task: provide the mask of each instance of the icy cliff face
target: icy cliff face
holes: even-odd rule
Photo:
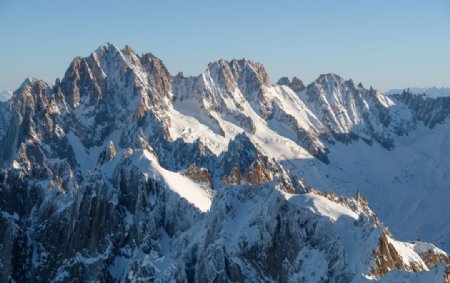
[[[361,147],[375,148],[386,157],[403,145],[402,136],[415,134],[422,125],[433,132],[446,122],[448,109],[433,100],[424,104],[430,111],[420,110],[419,98],[387,97],[373,89],[369,90],[332,74],[324,75],[306,87],[299,79],[284,79],[272,86],[263,65],[246,60],[216,61],[197,77],[172,76],[161,61],[151,54],[138,55],[129,47],[121,49],[107,43],[87,57],[74,59],[63,78],[52,86],[37,79],[27,78],[8,102],[0,102],[0,281],[130,281],[175,280],[192,282],[261,280],[282,282],[355,281],[389,278],[433,278],[442,282],[448,255],[431,244],[421,242],[409,243],[397,241],[369,207],[367,199],[352,199],[356,185],[383,214],[389,210],[381,204],[382,194],[375,195],[374,183],[349,182],[354,166],[340,166],[348,159],[339,155],[341,147],[354,148],[358,154]],[[441,220],[446,229],[425,235],[433,239],[444,239],[450,225]],[[411,213],[411,208],[406,206],[395,210],[396,214]],[[401,190],[407,200],[414,199],[414,191]],[[445,208],[438,212],[424,211],[425,215],[445,215]],[[410,240],[418,235],[411,232],[400,237]],[[431,222],[419,222],[423,225],[407,231],[418,231]],[[433,199],[425,199],[426,208]],[[322,182],[329,177],[333,184]]]

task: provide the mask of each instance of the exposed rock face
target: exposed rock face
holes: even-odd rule
[[[225,185],[230,184],[235,184],[240,185],[241,183],[241,174],[239,169],[235,167],[233,167],[230,172],[228,176],[224,176],[223,180],[223,184]]]
[[[252,165],[250,169],[244,176],[245,181],[250,184],[256,184],[254,185],[266,183],[271,180],[271,173],[269,170],[265,169],[261,163],[260,159],[257,158],[253,164]]]
[[[259,158],[258,157],[242,175],[238,167],[233,167],[230,172],[229,176],[224,176],[223,183],[224,185],[231,184],[242,184],[240,183],[247,184],[258,185],[266,183],[272,179],[271,172],[267,169],[263,167]]]
[[[413,272],[426,271],[436,267],[438,264],[448,264],[450,260],[450,257],[444,252],[431,245],[422,242],[412,243],[400,243],[392,239],[392,237],[386,228],[383,227],[377,250],[375,252],[375,263],[371,271],[370,275],[379,278],[391,270],[405,270]],[[409,255],[401,255],[398,245],[403,249],[412,248],[409,250],[416,252],[414,256]],[[424,247],[428,248],[424,251]]]
[[[211,188],[212,184],[211,178],[207,169],[205,168],[199,168],[197,171],[195,164],[191,164],[188,169],[184,172],[181,173],[186,176],[187,176],[193,180],[194,181],[198,183],[208,184],[209,188],[210,186]]]
[[[375,252],[375,264],[370,274],[378,278],[379,278],[389,271],[392,270],[404,270],[416,272],[422,271],[426,270],[426,266],[421,265],[417,263],[413,263],[412,265],[405,265],[401,257],[398,252],[389,240],[388,233],[384,228],[383,230],[379,242],[377,250]]]
[[[223,172],[221,176],[217,176],[217,179],[222,180],[222,184],[250,184],[257,185],[267,183],[275,178],[283,184],[283,190],[289,192],[300,191],[300,185],[296,179],[294,180],[289,177],[289,173],[276,161],[265,156],[257,144],[254,144],[249,136],[245,134],[239,134],[229,143],[227,151],[222,154],[218,159],[216,172]]]
[[[360,191],[357,191],[355,198],[355,199],[357,202],[361,202],[361,196]]]
[[[128,45],[122,50],[107,43],[87,57],[74,59],[63,78],[52,86],[40,80],[28,78],[6,103],[0,102],[0,282],[78,282],[83,281],[120,282],[156,281],[202,282],[206,281],[347,282],[371,275],[381,277],[390,269],[413,271],[429,270],[441,262],[448,262],[447,254],[436,249],[411,251],[419,260],[407,263],[392,237],[384,233],[378,218],[363,198],[357,200],[319,192],[305,193],[307,181],[301,179],[283,165],[292,160],[318,159],[328,163],[328,147],[337,142],[349,143],[353,138],[361,138],[369,143],[375,141],[388,148],[394,146],[393,136],[411,131],[418,118],[399,118],[392,114],[395,107],[408,110],[411,103],[400,106],[373,89],[368,90],[333,75],[322,76],[306,88],[298,78],[272,86],[263,65],[246,60],[219,61],[212,64],[198,77],[171,76],[162,62],[152,54],[137,55]],[[358,243],[359,250],[352,248],[348,243]],[[437,109],[438,104],[430,103],[430,108]]]
[[[114,145],[112,141],[110,141],[108,146],[100,153],[98,160],[98,164],[103,164],[104,162],[112,160],[116,155],[116,150]]]
[[[445,254],[437,253],[433,250],[429,250],[429,251],[418,253],[420,257],[421,257],[428,267],[428,268],[432,268],[437,265],[443,263],[447,263],[445,264],[450,265],[450,258]]]

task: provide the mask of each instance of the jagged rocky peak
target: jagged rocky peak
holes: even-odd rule
[[[98,48],[91,54],[94,56],[98,56],[98,58],[115,57],[123,57],[122,51],[112,43],[109,42],[103,45],[102,45]]]
[[[350,89],[347,89],[346,84],[353,86],[352,82],[346,83],[344,79],[337,75],[332,73],[328,74],[322,74],[312,83],[307,86],[304,94],[306,97],[306,103],[310,105],[310,107],[315,107],[328,108],[327,110],[332,113],[326,113],[332,116],[333,120],[336,119],[335,107],[342,107],[346,106],[345,96],[352,94],[346,90],[354,90],[354,88]]]
[[[326,74],[322,74],[313,82],[317,85],[321,85],[319,86],[325,87],[329,90],[337,89],[346,88],[353,91],[360,90],[367,91],[363,86],[361,83],[357,84],[355,84],[353,80],[351,78],[347,80],[346,80],[340,76],[334,73],[328,73]],[[369,91],[374,92],[376,91],[371,87]]]
[[[5,112],[0,113],[0,164],[12,164],[15,160],[18,168],[22,165],[32,176],[39,179],[49,176],[48,164],[46,162],[48,155],[56,153],[52,151],[63,151],[67,150],[67,142],[61,139],[63,131],[58,124],[57,119],[61,114],[64,104],[60,99],[59,95],[54,93],[52,88],[44,81],[32,78],[27,78],[15,92],[13,97],[8,103],[8,108],[4,108]],[[68,160],[73,161],[69,152],[66,151],[64,157]],[[48,143],[45,151],[42,146],[43,141]]]
[[[244,112],[244,105],[247,101],[256,112],[266,119],[271,114],[271,105],[270,100],[267,96],[267,92],[270,88],[270,78],[262,65],[245,59],[229,61],[222,59],[212,63],[209,63],[207,68],[200,76],[194,77],[184,77],[181,73],[173,77],[173,88],[175,100],[193,99],[200,104],[200,111],[206,111],[205,115],[209,116],[211,112],[216,112],[222,115],[227,115],[231,114],[236,119],[240,121],[242,127],[248,127],[243,124],[249,125],[250,131],[252,127],[252,122]],[[218,128],[219,133],[224,131]]]
[[[139,57],[133,49],[129,45],[125,45],[125,46],[121,51],[124,56],[133,64],[138,64],[139,62]]]
[[[32,78],[27,78],[15,92],[13,97],[10,101],[10,110],[14,112],[14,122],[12,126],[21,128],[22,132],[19,132],[19,140],[26,135],[45,137],[49,135],[54,130],[55,122],[53,121],[54,115],[60,114],[60,109],[57,104],[60,97],[55,96],[51,87],[45,82],[41,80]]]
[[[111,43],[107,43],[96,49],[90,56],[97,60],[106,67],[108,63],[116,62],[114,63],[120,62],[124,63],[128,65],[139,65],[139,57],[136,53],[129,45],[125,45],[123,50]]]
[[[172,78],[169,72],[166,67],[161,60],[152,54],[148,53],[139,58],[140,60],[143,71],[147,74],[148,84],[156,91],[155,95],[163,96],[171,100],[172,86]]]
[[[249,100],[258,97],[262,92],[262,87],[270,87],[270,79],[263,65],[246,59],[234,59],[230,61],[223,59],[209,63],[205,71],[200,75],[196,77],[185,77],[181,71],[173,77],[174,91],[176,97],[199,96],[205,96],[209,100],[213,95],[215,100],[224,100],[219,96],[225,93],[234,95],[238,89],[242,95]]]
[[[92,58],[89,63],[87,58],[78,57],[73,60],[65,74],[65,75],[61,82],[61,89],[65,96],[68,103],[72,108],[76,108],[82,101],[83,97],[88,97],[90,100],[97,101],[101,99],[103,94],[106,93],[106,82],[103,81],[106,75],[100,68],[98,61],[94,60],[92,55]]]
[[[287,77],[282,77],[278,80],[277,84],[280,85],[289,85],[290,83],[290,79]]]
[[[44,81],[29,77],[24,81],[16,92],[15,92],[12,100],[13,106],[18,112],[18,113],[23,115],[27,112],[33,116],[35,113],[48,107],[49,100],[51,99],[51,90],[48,84]]]
[[[338,75],[333,73],[329,73],[325,74],[321,74],[315,81],[315,83],[321,85],[330,84],[336,86],[343,83],[344,81],[344,79]]]
[[[331,96],[331,98],[336,98],[336,96],[333,97],[332,94],[340,89],[344,84],[344,80],[340,77],[334,74],[331,73],[327,74],[322,74],[313,82],[307,86],[304,94],[308,100],[305,102],[310,102],[314,101],[322,103],[327,103],[327,96]]]
[[[288,77],[283,77],[278,80],[277,84],[280,85],[285,85],[289,87],[296,92],[300,92],[304,90],[306,88],[302,80],[294,76],[290,81]]]
[[[304,90],[305,89],[305,85],[304,84],[299,78],[295,77],[293,77],[290,83],[290,87],[296,92],[299,92]]]
[[[109,43],[100,47],[88,57],[76,57],[71,63],[62,80],[61,85],[62,91],[66,96],[70,106],[75,107],[84,102],[83,97],[87,98],[89,103],[96,103],[110,95],[114,94],[119,86],[124,83],[127,66],[129,65],[127,60],[119,48]]]
[[[135,129],[149,124],[156,127],[163,122],[160,130],[166,134],[170,119],[165,112],[172,102],[172,78],[162,61],[150,53],[139,56],[127,45],[122,50],[112,44],[108,43],[100,47],[86,58],[77,57],[72,62],[61,82],[55,85],[55,92],[63,95],[70,109],[70,115],[75,133],[82,141],[85,146],[100,145],[113,129],[126,130],[119,125],[124,123]],[[130,141],[135,137],[123,132],[122,136],[127,138],[121,139]]]
[[[328,133],[338,140],[343,142],[347,142],[360,137],[370,143],[374,140],[378,142],[385,148],[390,149],[394,147],[394,143],[391,132],[395,132],[390,128],[395,127],[395,131],[403,133],[408,131],[409,127],[407,123],[397,116],[393,117],[389,109],[396,105],[390,98],[371,87],[369,90],[357,85],[351,80],[346,80],[334,73],[320,75],[312,84],[308,85],[305,92],[299,95],[322,122]]]
[[[364,110],[363,105],[352,105],[352,103],[356,103],[356,100],[371,100],[375,102],[379,100],[377,103],[383,103],[383,106],[388,106],[385,101],[379,101],[385,99],[389,101],[389,99],[376,90],[371,87],[369,90],[363,88],[361,84],[355,85],[352,79],[346,80],[339,76],[333,73],[320,75],[312,84],[308,85],[306,94],[314,95],[320,93],[327,102],[334,106],[342,106],[346,108],[353,107],[358,111],[372,110],[368,104]]]
[[[322,74],[316,79],[314,83],[319,86],[323,87],[325,90],[330,91],[334,91],[342,89],[347,89],[351,91],[364,90],[365,92],[365,89],[360,84],[356,85],[352,79],[345,80],[345,79],[338,75],[334,73],[329,73],[325,74]]]
[[[153,103],[158,103],[153,98],[156,96],[167,97],[170,101],[171,85],[171,77],[168,71],[160,59],[149,53],[138,56],[129,46],[125,46],[122,50],[110,43],[100,47],[88,57],[78,57],[73,60],[68,69],[61,83],[61,88],[71,106],[76,108],[82,101],[82,97],[87,97],[89,104],[93,104],[107,97],[118,96],[124,101],[140,95],[144,93],[148,93]]]
[[[316,82],[323,83],[327,81],[336,81],[341,82],[345,81],[342,77],[335,73],[328,73],[324,74],[320,74],[318,78],[317,77]]]
[[[263,65],[246,59],[239,59],[241,60],[234,59],[230,61],[222,59],[209,65],[207,70],[213,78],[229,91],[233,92],[237,86],[245,93],[252,91],[256,91],[256,88],[263,86],[270,87],[270,79]]]
[[[373,95],[377,95],[382,94],[371,86],[369,89],[364,88],[361,82],[357,84],[351,78],[347,80],[338,75],[334,73],[328,73],[326,74],[322,74],[310,85],[307,87],[314,85],[322,87],[325,90],[329,91],[346,90],[354,93],[363,92],[367,92]]]

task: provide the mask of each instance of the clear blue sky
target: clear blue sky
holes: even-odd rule
[[[205,69],[208,62],[224,58],[247,58],[263,63],[275,83],[280,76],[297,76],[309,83],[322,73],[333,72],[382,90],[412,86],[450,86],[450,0],[295,0],[291,1],[241,0],[146,1],[56,0],[23,1],[19,0],[0,0],[0,89],[15,90],[27,76],[41,78],[53,83],[56,77],[62,77],[72,59],[77,55],[87,56],[99,46],[109,41],[120,47],[129,44],[139,53],[151,52],[162,59],[172,74],[182,71],[187,75],[197,75]]]

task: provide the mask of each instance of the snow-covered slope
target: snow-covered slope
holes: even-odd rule
[[[406,95],[389,97],[333,74],[322,75],[306,88],[299,79],[282,79],[274,86],[262,65],[248,60],[221,60],[209,64],[204,72],[197,77],[172,76],[161,61],[152,54],[137,55],[129,46],[122,49],[107,43],[87,57],[74,58],[63,78],[52,85],[34,78],[26,79],[9,101],[0,104],[0,243],[2,250],[0,261],[0,281],[151,281],[156,279],[194,282],[221,281],[343,282],[392,279],[443,278],[446,269],[439,265],[449,261],[446,253],[431,244],[400,242],[419,238],[436,244],[449,251],[450,224],[446,219],[450,211],[445,204],[448,194],[446,175],[450,163],[445,157],[448,145],[447,101],[425,100],[426,111],[420,107],[420,101]],[[352,198],[358,189],[366,198]],[[377,215],[391,228],[391,232],[383,226]]]
[[[212,190],[210,190],[208,186],[202,185],[195,182],[189,178],[178,173],[172,172],[161,167],[159,165],[156,158],[151,153],[145,150],[142,153],[134,154],[132,164],[135,166],[149,178],[158,180],[162,179],[169,189],[176,193],[203,212],[209,211],[211,204],[211,200],[214,194]]]
[[[358,189],[363,192],[368,198],[372,207],[397,236],[405,240],[420,238],[438,244],[446,250],[450,249],[450,222],[443,214],[447,207],[447,200],[450,196],[449,178],[448,174],[450,167],[448,160],[449,122],[432,129],[421,125],[407,136],[399,137],[395,148],[388,152],[378,144],[370,145],[362,141],[355,141],[348,145],[336,144],[330,152],[330,164],[326,166],[318,162],[308,163],[300,160],[291,162],[292,171],[305,172],[304,177],[313,186],[346,195],[354,195]]]
[[[10,91],[0,91],[0,102],[6,101],[11,98],[11,97],[13,93]]]

